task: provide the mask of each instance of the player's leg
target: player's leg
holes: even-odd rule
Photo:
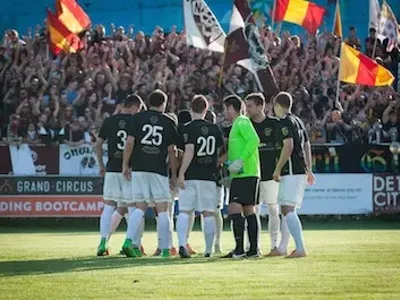
[[[246,218],[247,226],[247,230],[249,239],[250,247],[246,254],[247,257],[259,257],[259,252],[258,241],[259,227],[255,207],[258,203],[259,194],[258,191],[259,186],[259,182],[258,178],[246,178],[242,180],[242,184],[246,186],[246,189],[242,196],[243,200],[242,202],[244,214]]]
[[[187,249],[189,254],[192,255],[198,254],[197,253],[197,251],[192,248],[189,242],[189,238],[190,234],[193,230],[193,229],[195,222],[196,218],[196,214],[194,210],[189,216],[189,221],[187,235],[187,242],[186,249]]]
[[[302,229],[302,225],[296,211],[296,208],[301,207],[303,197],[306,185],[306,175],[293,175],[291,176],[283,176],[281,180],[281,185],[279,191],[279,202],[281,205],[283,214],[287,223],[288,228],[295,242],[296,248],[288,257],[293,258],[303,257],[307,256],[306,251],[304,245]],[[283,187],[286,187],[284,192]]]
[[[197,197],[196,210],[202,212],[203,220],[203,230],[205,241],[205,250],[204,257],[212,257],[212,249],[214,242],[216,227],[215,212],[218,205],[217,196],[217,187],[215,181],[197,181]]]
[[[280,257],[281,256],[286,256],[287,254],[287,250],[290,238],[290,232],[288,227],[287,224],[285,216],[282,213],[281,218],[281,240],[278,249]]]
[[[175,203],[174,205],[175,199],[175,195],[171,198],[171,202],[169,202],[168,206],[168,210],[170,218],[170,225],[169,232],[170,230],[169,239],[169,244],[170,254],[173,256],[177,255],[178,253],[175,247],[174,246],[173,238],[174,226],[174,213]]]
[[[153,209],[154,216],[156,223],[156,231],[158,234],[159,230],[158,213],[156,208],[153,202],[153,204],[149,206]],[[159,236],[157,233],[157,247],[153,255],[154,256],[156,257],[161,255],[161,249]]]
[[[223,208],[224,202],[224,188],[222,187],[217,187],[217,198],[218,204],[217,209],[214,214],[215,218],[216,227],[215,236],[214,247],[214,251],[217,255],[218,254],[222,253],[221,241],[221,237],[223,229],[223,219],[221,209]]]
[[[129,214],[128,213],[127,204],[119,201],[117,204],[117,208],[113,213],[111,219],[110,233],[108,238],[108,242],[110,239],[112,234],[116,231],[125,215]],[[129,220],[129,217],[126,219]]]

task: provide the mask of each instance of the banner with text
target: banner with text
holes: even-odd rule
[[[377,214],[381,214],[400,213],[400,175],[386,174],[375,174],[373,180],[373,202],[374,212]]]

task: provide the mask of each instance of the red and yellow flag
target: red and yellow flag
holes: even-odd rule
[[[336,4],[335,17],[334,19],[333,34],[338,37],[343,38],[342,24],[340,8],[339,0]]]
[[[57,0],[56,5],[57,16],[60,21],[65,25],[67,29],[73,33],[78,34],[89,27],[91,23],[90,19],[83,9],[78,4],[75,0]]]
[[[49,37],[50,48],[54,55],[58,55],[62,51],[69,53],[73,53],[77,52],[83,48],[84,48],[84,45],[80,38],[74,33],[73,33],[65,27],[63,23],[61,23],[59,19],[48,8],[47,13],[47,26]]]
[[[325,12],[325,8],[316,5],[315,3],[302,0],[275,0],[274,20],[278,22],[280,21],[284,21],[292,23],[299,25],[303,27],[310,33],[314,34],[318,28],[322,23]]]
[[[394,80],[394,77],[389,70],[380,65],[375,61],[346,44],[342,43],[341,59],[340,64],[340,72],[339,77],[341,82],[371,86],[387,86],[392,84]]]

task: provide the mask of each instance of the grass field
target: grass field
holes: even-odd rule
[[[110,257],[97,258],[93,256],[99,239],[96,231],[40,229],[31,228],[27,229],[0,229],[0,299],[184,299],[363,299],[400,299],[400,230],[397,223],[395,229],[390,225],[368,226],[376,229],[353,230],[335,229],[336,224],[330,224],[304,231],[309,254],[308,258],[295,260],[276,258],[234,261],[216,258],[206,259],[199,256],[189,260],[152,258],[130,259],[115,255],[124,239],[123,231],[112,236],[111,245],[113,253]],[[155,232],[146,232],[144,242],[147,252],[153,252],[156,239]],[[194,232],[190,241],[198,250],[202,250],[203,238],[201,232]],[[225,231],[223,237],[223,246],[226,251],[232,246],[231,232]],[[263,233],[261,239],[264,253],[268,251],[269,238],[267,233]]]

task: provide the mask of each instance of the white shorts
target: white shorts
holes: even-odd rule
[[[269,180],[267,181],[261,181],[260,183],[260,187],[259,204],[263,203],[269,205],[274,204],[278,204],[279,183],[273,180]]]
[[[104,179],[103,192],[103,199],[107,201],[122,202],[128,201],[132,198],[132,193],[131,182],[125,179],[122,173],[116,172],[106,172]]]
[[[169,183],[169,178],[156,173],[133,171],[132,174],[132,181],[131,185],[132,189],[132,197],[128,203],[152,203],[171,202],[171,195]]]
[[[303,174],[297,175],[286,175],[281,177],[281,180],[279,185],[278,202],[279,205],[285,205],[294,207],[299,208],[301,207],[307,183],[307,175]]]
[[[223,186],[217,186],[217,208],[222,209],[223,209],[225,201],[225,191]]]
[[[185,183],[185,189],[179,189],[179,211],[216,212],[218,204],[217,193],[217,187],[215,181],[195,180],[186,180]]]

